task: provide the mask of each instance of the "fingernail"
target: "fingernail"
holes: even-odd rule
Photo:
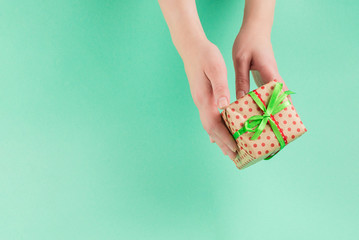
[[[221,97],[218,101],[218,105],[220,109],[223,109],[224,108],[229,104],[227,98],[225,97]]]
[[[245,92],[241,90],[238,92],[238,98],[240,98],[244,96],[245,94]]]
[[[237,149],[235,149],[237,148],[232,146],[230,147],[233,152],[236,152]]]

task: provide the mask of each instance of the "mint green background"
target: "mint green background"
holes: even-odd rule
[[[88,0],[34,1],[8,0],[0,3],[0,239],[52,239],[106,239],[172,239],[233,239],[260,240],[339,239],[352,240],[359,238],[358,221],[358,194],[359,168],[358,146],[359,6],[358,1],[292,1],[278,0],[272,36],[273,45],[280,72],[290,89],[297,92],[292,99],[309,132],[286,148],[272,160],[257,164],[243,171],[238,171],[230,160],[223,156],[219,148],[209,142],[191,98],[182,62],[171,42],[166,24],[156,1],[114,1]],[[231,48],[243,16],[243,1],[218,1],[198,0],[198,9],[208,38],[220,47],[227,65],[230,90],[234,101],[234,72],[231,60]]]

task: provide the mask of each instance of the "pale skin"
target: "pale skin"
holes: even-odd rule
[[[223,122],[218,109],[224,109],[230,102],[230,95],[228,87],[227,74],[227,69],[223,58],[218,48],[208,40],[203,29],[197,12],[195,0],[158,0],[162,11],[169,28],[173,42],[183,61],[190,87],[193,100],[199,111],[200,117],[203,127],[209,135],[211,142],[215,142],[221,149],[223,154],[227,155],[233,160],[237,155],[236,151],[237,146],[235,141]],[[257,70],[261,74],[262,80],[261,86],[275,79],[280,82],[284,83],[279,73],[272,48],[271,39],[271,30],[274,16],[275,0],[246,0],[242,25],[232,47],[232,56],[235,72],[236,98],[240,98],[250,91],[249,77],[249,70]],[[287,90],[285,83],[284,90]]]

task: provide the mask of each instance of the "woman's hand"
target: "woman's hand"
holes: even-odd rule
[[[256,82],[258,87],[275,79],[283,83],[284,82],[278,71],[276,60],[275,60],[269,35],[258,32],[254,29],[250,29],[242,28],[235,40],[232,51],[232,54],[236,78],[236,94],[237,98],[241,97],[250,91],[249,73],[250,70],[257,70],[261,76],[260,82]],[[288,90],[284,84],[283,89]]]
[[[189,82],[193,99],[199,110],[201,120],[204,128],[210,136],[211,142],[215,142],[222,150],[224,154],[229,156],[233,160],[236,156],[236,152],[237,147],[236,143],[226,127],[217,108],[225,108],[229,103],[230,99],[227,80],[227,73],[225,63],[221,54],[217,47],[208,40],[204,32],[197,12],[196,5],[194,0],[185,0],[177,1],[159,0],[160,5],[170,31],[173,42],[181,57],[184,63],[185,69]]]
[[[228,88],[227,76],[227,72],[224,60],[218,48],[213,44],[207,40],[202,40],[197,42],[193,42],[190,49],[184,54],[181,54],[184,64],[186,73],[189,81],[191,92],[194,102],[199,111],[201,121],[204,128],[209,135],[212,143],[213,141],[220,147],[224,154],[229,156],[232,160],[237,156],[236,151],[237,147],[236,143],[226,127],[218,110],[218,108],[224,108],[229,104],[230,96]]]
[[[278,81],[283,83],[283,89],[288,90],[284,82],[279,73],[274,55],[270,38],[274,14],[275,0],[246,0],[242,27],[234,42],[232,50],[232,56],[235,70],[236,80],[236,94],[237,98],[241,97],[249,92],[250,87],[249,76],[249,70],[257,70],[260,74],[261,78],[255,78],[258,87],[275,79]]]

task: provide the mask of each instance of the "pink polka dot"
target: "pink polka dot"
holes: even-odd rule
[[[270,140],[270,136],[265,137],[268,139],[266,140]]]
[[[294,110],[294,107],[292,105],[291,109]]]
[[[267,96],[269,96],[269,93],[264,94]]]
[[[262,86],[261,85],[261,89],[264,89],[266,87]]]
[[[235,109],[234,108],[231,109],[234,113]]]
[[[228,118],[230,118],[230,116],[231,115],[227,114]]]
[[[243,103],[247,105],[248,103],[248,101],[246,101]]]
[[[247,147],[247,144],[244,144],[245,147]]]
[[[291,128],[288,128],[288,131],[291,131]]]
[[[263,132],[264,133],[267,131],[264,129]]]
[[[252,146],[256,148],[257,146],[257,144],[255,144]]]
[[[296,125],[296,121],[293,121],[293,125]]]
[[[303,124],[301,120],[300,122],[302,124]]]
[[[292,114],[289,114],[288,117],[291,118],[292,116]]]
[[[261,139],[261,135],[260,137],[259,135],[257,139],[260,140]]]
[[[284,116],[280,113],[279,116],[280,117]]]
[[[233,124],[235,123],[231,122],[232,125],[235,125]]]
[[[235,104],[238,104],[240,102],[236,101],[235,100]]]
[[[300,128],[297,128],[297,132],[300,132]]]
[[[275,82],[277,82],[277,79],[272,80]]]
[[[258,154],[261,155],[263,153],[260,151],[258,151]]]
[[[274,88],[274,86],[271,86],[272,91]]]
[[[304,128],[305,132],[307,132],[307,130],[308,129]]]
[[[247,117],[247,115],[243,115],[243,118],[246,119]]]
[[[240,135],[240,140],[244,140],[243,139]]]
[[[243,108],[241,107],[240,106],[239,111],[243,111]]]
[[[295,137],[295,135],[292,135],[291,138],[294,139]]]
[[[236,119],[239,119],[239,115],[236,115]]]
[[[244,123],[240,123],[240,126],[243,127],[244,125]]]
[[[286,108],[288,107],[284,108],[285,111],[289,109]]]
[[[284,119],[283,124],[287,124],[287,121],[285,120]]]
[[[297,113],[296,116],[297,117],[299,117]]]
[[[252,108],[249,108],[248,111],[251,112],[252,112]]]
[[[265,145],[264,141],[261,145],[264,147]]]
[[[267,154],[270,152],[267,150],[264,152]]]
[[[249,151],[249,154],[252,154],[252,151]]]
[[[271,147],[274,147],[276,145],[273,143],[272,142]]]

